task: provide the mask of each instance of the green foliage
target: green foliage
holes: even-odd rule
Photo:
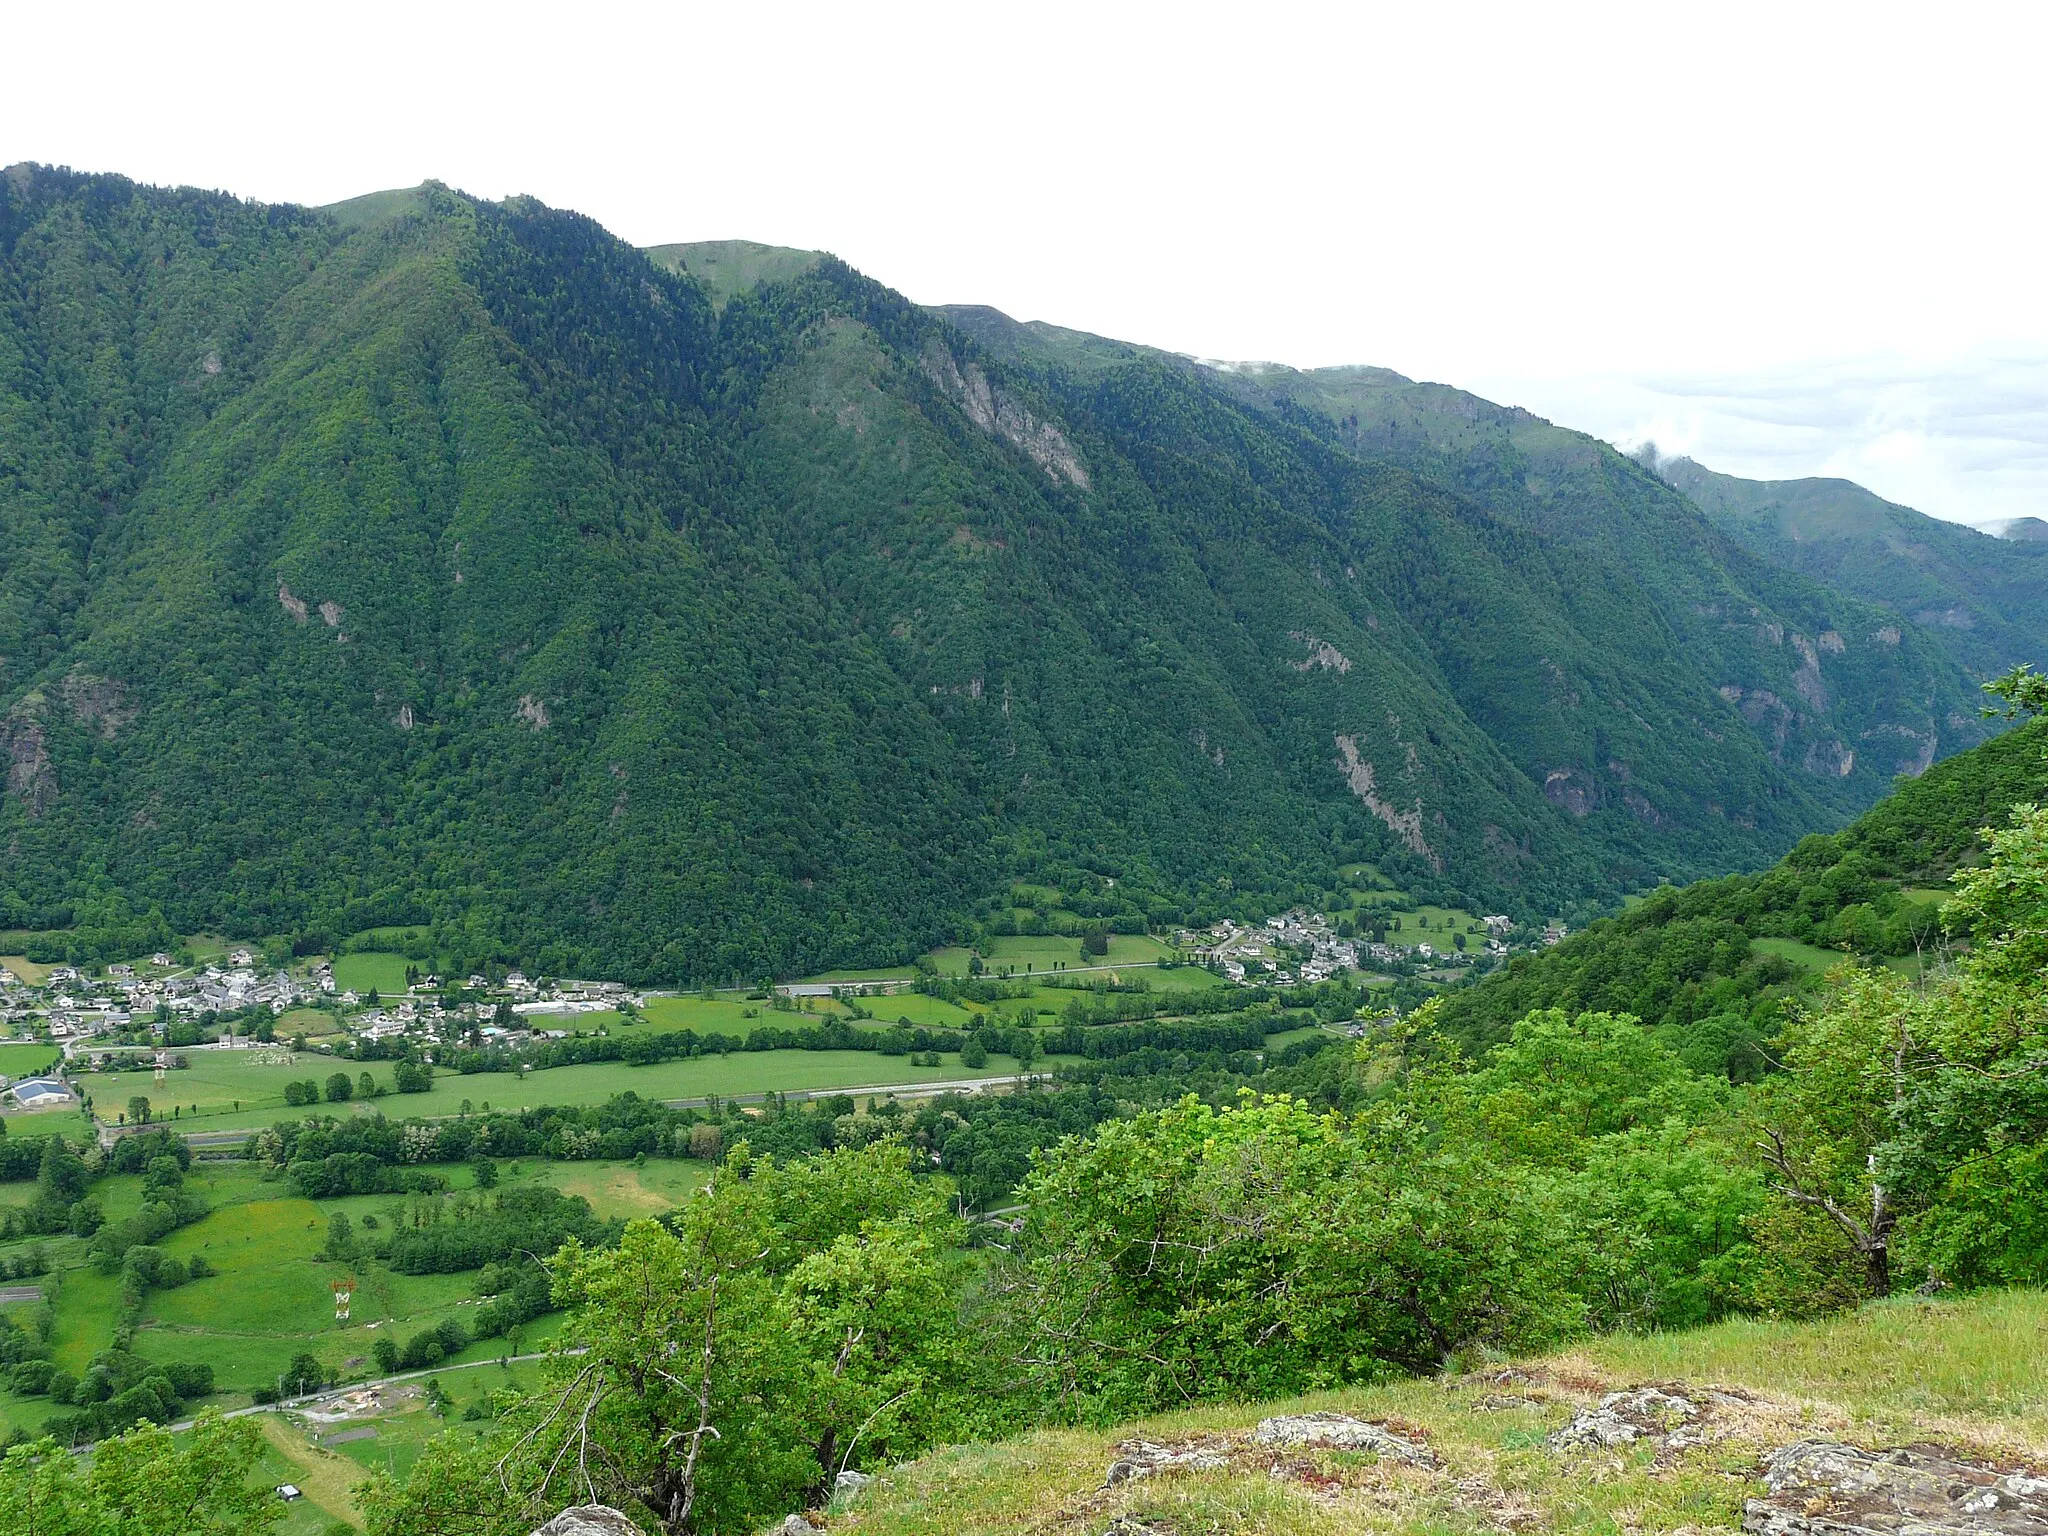
[[[1076,1416],[1114,1418],[1197,1397],[1257,1397],[1432,1368],[1461,1346],[1525,1344],[1571,1331],[1578,1319],[1546,1206],[1530,1183],[1506,1176],[1472,1147],[1436,1142],[1417,1119],[1393,1107],[1350,1123],[1283,1097],[1220,1112],[1194,1101],[1102,1129],[1091,1143],[1066,1145],[1025,1182],[1030,1267],[1021,1284],[1016,1326],[1028,1330],[1026,1358],[1042,1362],[1043,1392]]]
[[[275,1527],[284,1510],[269,1488],[250,1481],[265,1446],[259,1430],[248,1420],[229,1422],[208,1414],[179,1443],[164,1429],[145,1426],[101,1442],[88,1461],[73,1456],[50,1440],[11,1447],[0,1461],[0,1529],[46,1536],[256,1536]]]
[[[284,934],[304,953],[339,935],[395,925],[461,971],[496,960],[554,973],[704,981],[897,961],[976,932],[1013,879],[1057,894],[1062,913],[1114,933],[1313,899],[1334,864],[1368,859],[1426,898],[1459,892],[1531,918],[1610,897],[1646,878],[1751,863],[1869,798],[1870,752],[1838,779],[1836,748],[1894,728],[1953,745],[1941,710],[1957,691],[1918,636],[1873,649],[1863,609],[1703,545],[1681,500],[1610,454],[1573,483],[1605,521],[1546,518],[1516,498],[1533,475],[1381,450],[1186,368],[1136,356],[1099,372],[1000,363],[942,320],[829,260],[795,263],[724,302],[581,219],[522,200],[484,204],[433,186],[331,217],[28,167],[0,187],[0,725],[10,760],[0,918],[81,953],[154,948],[173,930]],[[1833,703],[1810,718],[1790,640],[1839,632],[1850,647],[1821,657]],[[1789,749],[1714,691],[1725,683],[1794,702]]]
[[[1754,941],[1777,937],[1863,956],[1934,955],[1944,943],[1943,913],[1917,893],[1980,856],[1979,828],[2001,818],[2008,807],[2048,792],[2048,727],[2036,722],[1936,765],[1837,834],[1809,836],[1767,872],[1657,890],[1622,915],[1596,922],[1550,951],[1517,958],[1475,987],[1445,997],[1439,1020],[1446,1035],[1472,1048],[1504,1039],[1514,1020],[1538,1008],[1630,1012],[1658,1027],[1693,1069],[1751,1081],[1767,1072],[1785,997],[1817,981]]]
[[[514,1532],[584,1494],[586,1472],[611,1502],[652,1514],[667,1530],[748,1531],[828,1485],[841,1465],[902,1460],[945,1433],[993,1423],[976,1389],[985,1369],[961,1329],[955,1297],[962,1230],[936,1189],[914,1178],[901,1148],[881,1144],[785,1165],[734,1150],[725,1175],[666,1224],[632,1222],[617,1248],[597,1251],[572,1242],[555,1259],[557,1298],[579,1309],[564,1339],[587,1352],[557,1360],[549,1387],[509,1410],[480,1442],[443,1439],[403,1487],[373,1488],[365,1505],[378,1536]]]

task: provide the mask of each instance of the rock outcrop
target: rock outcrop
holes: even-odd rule
[[[1304,1415],[1269,1418],[1259,1422],[1252,1437],[1259,1445],[1292,1449],[1325,1449],[1366,1451],[1410,1465],[1431,1469],[1438,1467],[1437,1457],[1426,1445],[1397,1433],[1383,1425],[1336,1413],[1324,1412]]]
[[[608,1506],[591,1504],[566,1509],[535,1531],[532,1536],[643,1536],[640,1528],[621,1512]]]
[[[2023,1469],[2002,1471],[1924,1448],[1874,1452],[1831,1441],[1805,1440],[1777,1449],[1767,1458],[1764,1479],[1768,1497],[1747,1501],[1743,1525],[1754,1536],[2048,1536],[2048,1478]]]
[[[1604,1396],[1596,1407],[1582,1410],[1568,1423],[1548,1437],[1552,1450],[1583,1448],[1613,1448],[1645,1440],[1657,1441],[1662,1448],[1679,1449],[1702,1441],[1695,1432],[1702,1406],[1679,1390],[1653,1386],[1642,1386]]]

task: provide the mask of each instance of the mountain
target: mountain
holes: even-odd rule
[[[1756,865],[1981,732],[1971,678],[1918,627],[1746,554],[1654,475],[1587,439],[1461,396],[1430,406],[1465,437],[1360,430],[1256,381],[1105,343],[1050,349],[1015,328],[925,311],[828,257],[728,245],[640,253],[576,214],[425,186],[316,211],[19,165],[0,174],[0,739],[0,918],[17,928],[110,926],[154,910],[176,928],[293,934],[304,949],[379,923],[432,923],[444,954],[649,979],[723,979],[901,959],[970,930],[1023,878],[1106,923],[1182,922],[1307,898],[1345,861],[1371,860],[1410,889],[1532,915],[1608,900],[1647,881]]]
[[[2022,661],[2035,661],[2048,649],[2048,544],[2009,534],[1999,537],[1885,500],[1851,481],[1829,478],[1757,481],[1716,473],[1685,457],[1654,461],[1656,472],[1695,502],[1721,530],[1763,558],[1875,603],[1942,635],[1947,648],[1980,676],[1993,676]]]
[[[2048,522],[2038,517],[2024,516],[1982,525],[1982,531],[2000,539],[2027,542],[2048,542]]]
[[[948,317],[998,353],[1078,379],[1105,377],[1136,363],[1177,371],[1254,410],[1275,414],[1370,464],[1394,465],[1457,496],[1491,538],[1545,551],[1560,579],[1577,587],[1578,665],[1600,679],[1594,692],[1618,703],[1621,673],[1636,672],[1665,703],[1710,692],[1733,709],[1776,766],[1793,769],[1799,792],[1837,807],[1868,805],[1901,773],[1918,773],[1939,756],[1980,739],[1974,687],[1943,632],[1900,623],[1892,612],[1757,555],[1714,526],[1690,500],[1604,443],[1518,409],[1372,367],[1297,370],[1274,364],[1204,364],[1040,324],[1019,324],[989,309],[949,308]],[[1522,651],[1522,687],[1502,690],[1497,661],[1512,641],[1446,658],[1453,686],[1554,802],[1573,816],[1619,806],[1652,826],[1686,813],[1662,802],[1638,806],[1641,762],[1656,756],[1655,774],[1680,776],[1698,734],[1631,701],[1628,726],[1570,702],[1577,691],[1548,676],[1547,647]],[[1725,804],[1710,787],[1694,784],[1708,806]],[[1555,694],[1563,708],[1545,711],[1537,700]]]
[[[1515,1021],[1538,1007],[1627,1012],[1658,1028],[1695,1070],[1754,1077],[1766,1066],[1755,1045],[1774,1037],[1784,998],[1818,980],[1829,953],[1906,959],[1945,943],[1937,908],[1940,889],[1957,869],[1976,862],[1982,851],[1980,829],[2006,825],[2012,807],[2048,797],[2048,723],[2038,720],[1933,766],[1836,834],[1808,836],[1770,870],[1660,890],[1620,915],[1598,921],[1541,954],[1520,956],[1473,987],[1445,997],[1438,1021],[1446,1034],[1475,1051],[1507,1038]]]

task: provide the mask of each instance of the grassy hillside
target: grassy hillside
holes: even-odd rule
[[[1838,834],[1809,836],[1769,871],[1661,890],[1616,917],[1595,923],[1544,954],[1520,956],[1472,989],[1445,997],[1440,1018],[1445,1032],[1473,1047],[1505,1039],[1514,1021],[1533,1008],[1600,1009],[1632,1013],[1687,1042],[1684,1052],[1695,1069],[1753,1075],[1763,1067],[1753,1043],[1772,1036],[1782,995],[1809,986],[1830,963],[1936,953],[1947,943],[1938,909],[1948,877],[1981,855],[1980,828],[2005,825],[2011,806],[2048,795],[2048,725],[2037,721],[1937,765],[1898,790]]]
[[[719,240],[671,244],[645,248],[650,261],[661,268],[695,278],[709,290],[715,302],[722,306],[736,295],[769,283],[788,281],[808,273],[823,259],[826,253],[768,245],[746,240]]]
[[[1209,1407],[1098,1431],[1047,1431],[996,1444],[953,1447],[885,1473],[871,1489],[836,1506],[830,1530],[867,1536],[1063,1531],[1265,1532],[1279,1536],[1493,1529],[1534,1532],[1740,1529],[1745,1499],[1764,1492],[1756,1470],[1765,1452],[1803,1438],[1834,1437],[1874,1448],[1933,1441],[1983,1459],[2040,1461],[2048,1448],[2048,1355],[2038,1343],[2048,1324],[2048,1296],[2009,1291],[1949,1303],[1912,1300],[1870,1305],[1847,1317],[1814,1324],[1733,1323],[1687,1333],[1601,1339],[1565,1354],[1524,1362],[1464,1360],[1440,1377],[1278,1403]],[[1707,1446],[1659,1455],[1648,1442],[1612,1452],[1552,1451],[1544,1437],[1605,1393],[1649,1382],[1713,1388],[1727,1395]],[[1431,1471],[1348,1452],[1276,1453],[1248,1442],[1263,1417],[1331,1410],[1382,1423],[1428,1446],[1441,1465]],[[1137,1440],[1172,1449],[1209,1448],[1228,1463],[1212,1469],[1176,1468],[1104,1489],[1104,1473]]]
[[[1693,500],[1721,528],[1752,551],[1846,592],[1864,597],[1941,634],[1944,644],[1985,677],[2040,655],[2048,638],[2048,548],[2036,541],[1999,538],[1885,500],[1848,480],[1824,478],[1764,482],[1713,472],[1685,457],[1655,463],[1659,475]]]
[[[550,973],[717,981],[895,963],[972,932],[1020,878],[1122,932],[1313,900],[1338,865],[1370,860],[1419,899],[1539,917],[1608,900],[1647,881],[1754,865],[1869,802],[1894,769],[1976,737],[1965,678],[1914,629],[1879,644],[1871,609],[1744,559],[1640,467],[1558,435],[1576,479],[1548,501],[1443,473],[1442,455],[1367,454],[1323,418],[1246,397],[1236,380],[1133,354],[1094,371],[1015,363],[831,259],[721,247],[678,275],[573,214],[424,187],[317,212],[19,166],[0,178],[0,827],[0,927],[76,930],[80,950],[185,930],[292,935],[305,953],[381,924],[417,924],[458,971],[493,957]]]

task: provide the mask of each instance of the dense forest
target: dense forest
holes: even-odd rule
[[[1755,940],[1778,938],[1837,953],[1841,962],[1911,958],[1917,972],[1967,936],[1937,905],[1951,875],[1983,856],[1982,828],[1996,824],[2013,804],[2048,800],[2048,724],[2037,721],[1931,768],[1837,834],[1812,834],[1765,872],[1658,890],[1623,914],[1596,922],[1546,953],[1516,956],[1501,971],[1444,999],[1439,1020],[1445,1034],[1476,1050],[1506,1038],[1515,1020],[1538,1008],[1628,1012],[1655,1026],[1697,1070],[1751,1077],[1763,1075],[1788,999],[1814,976]]]
[[[427,924],[442,955],[644,980],[723,980],[904,959],[987,920],[1009,881],[1029,878],[1106,921],[1186,923],[1311,899],[1340,863],[1369,859],[1409,891],[1531,917],[1589,911],[1651,881],[1752,867],[1870,803],[1893,776],[1979,739],[1971,677],[1933,632],[1750,557],[1642,467],[1585,441],[1571,481],[1399,451],[1141,354],[1087,367],[1012,356],[827,258],[775,268],[776,282],[712,289],[567,212],[426,188],[325,213],[19,165],[0,175],[0,847],[0,926],[68,930],[85,951],[197,930],[289,935],[308,953],[376,924]]]

